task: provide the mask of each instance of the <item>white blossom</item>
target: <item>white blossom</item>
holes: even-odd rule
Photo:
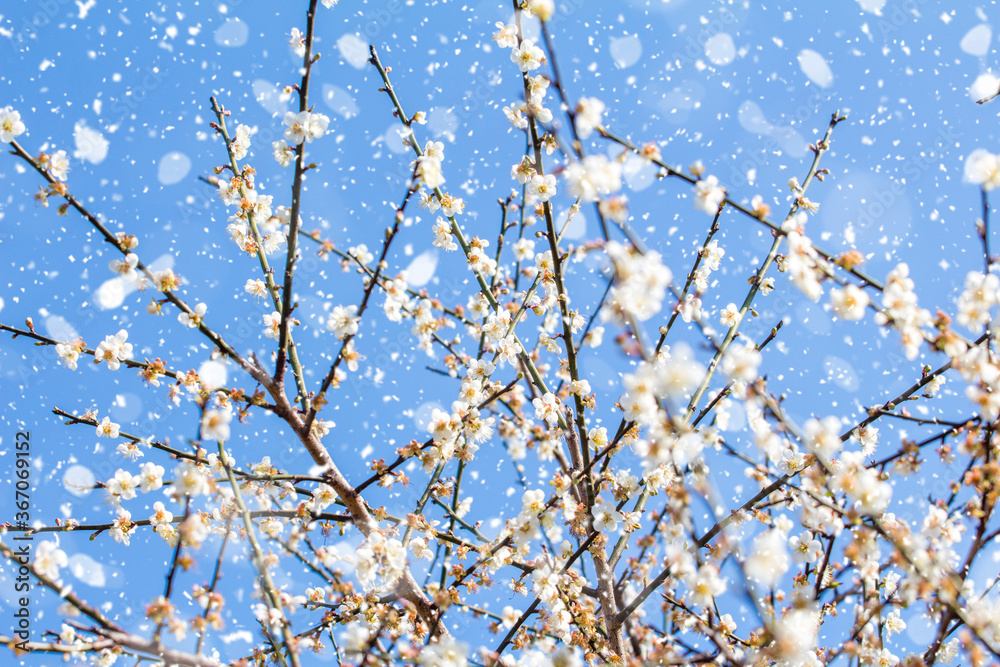
[[[616,508],[614,504],[600,497],[594,505],[591,511],[593,518],[593,523],[594,529],[598,531],[612,533],[616,531],[619,523],[624,520],[623,515]]]
[[[870,302],[868,294],[860,288],[854,285],[848,284],[842,289],[831,289],[831,303],[834,313],[841,319],[848,321],[854,321],[862,319]]]
[[[232,419],[232,413],[227,410],[206,410],[201,421],[201,434],[202,438],[224,442],[228,440],[230,436],[230,429],[229,424]]]
[[[101,342],[95,350],[94,357],[94,363],[98,364],[102,362],[106,362],[109,369],[113,371],[119,369],[121,362],[131,359],[132,349],[132,344],[126,342],[128,335],[127,331],[123,329],[113,336],[106,336],[105,340]]]
[[[330,119],[326,115],[316,112],[304,111],[297,113],[289,111],[285,113],[284,121],[287,127],[284,134],[285,140],[298,146],[304,142],[308,143],[315,139],[323,136],[327,130]]]
[[[543,51],[535,45],[533,41],[529,39],[523,39],[519,47],[513,47],[511,53],[511,61],[515,63],[522,72],[528,72],[537,69],[546,59]]]
[[[24,133],[26,128],[23,122],[21,121],[19,112],[15,110],[12,107],[8,106],[0,110],[0,142],[6,143],[10,143],[17,137]]]
[[[326,327],[329,331],[333,332],[336,338],[342,340],[357,333],[359,326],[359,319],[357,315],[357,306],[352,304],[348,306],[335,306],[327,318]]]
[[[711,215],[715,215],[726,196],[725,189],[718,185],[718,180],[715,176],[709,175],[695,184],[695,196],[694,203],[696,208],[705,212]]]
[[[1000,185],[1000,156],[981,148],[973,151],[966,159],[964,170],[964,177],[967,182],[978,185],[985,191],[990,191]]]
[[[602,117],[605,110],[605,106],[603,102],[596,98],[591,97],[587,98],[586,97],[579,100],[575,109],[575,124],[577,132],[581,139],[589,137],[595,128],[601,126],[602,122]]]

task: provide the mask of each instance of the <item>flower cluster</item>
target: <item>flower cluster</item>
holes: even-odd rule
[[[428,141],[425,146],[422,154],[418,159],[416,163],[416,172],[420,179],[422,185],[430,190],[435,190],[445,183],[442,166],[443,156],[443,142]]]
[[[714,176],[710,175],[706,177],[698,180],[695,185],[695,191],[694,204],[697,209],[705,212],[711,215],[716,215],[726,195],[725,189],[720,186],[718,179]]]
[[[95,429],[98,447],[127,462],[100,482],[113,513],[98,532],[126,547],[140,530],[153,530],[185,567],[211,536],[252,535],[253,563],[260,575],[250,606],[277,652],[323,651],[325,636],[292,628],[295,609],[324,610],[324,623],[342,623],[337,655],[360,663],[396,659],[422,665],[466,665],[471,650],[451,637],[454,619],[497,583],[537,604],[486,608],[491,630],[508,635],[516,658],[481,652],[482,663],[578,667],[587,662],[670,664],[692,662],[817,667],[837,651],[819,644],[843,628],[851,639],[838,654],[869,666],[903,664],[891,639],[924,611],[937,620],[934,659],[946,661],[1000,637],[995,621],[1000,605],[970,578],[969,532],[982,547],[996,494],[1000,364],[991,346],[1000,329],[1000,274],[989,256],[984,271],[969,271],[952,316],[920,309],[907,264],[898,264],[881,287],[856,268],[866,257],[853,248],[836,259],[805,233],[807,214],[818,209],[793,177],[793,214],[777,227],[762,195],[722,213],[728,191],[698,160],[685,176],[662,162],[670,141],[637,145],[615,136],[615,116],[594,96],[569,102],[559,80],[540,71],[551,56],[554,0],[516,2],[516,23],[499,23],[492,40],[517,67],[523,100],[502,107],[516,138],[530,142],[508,172],[519,187],[500,196],[500,232],[483,222],[474,177],[461,184],[476,230],[465,233],[465,200],[442,190],[444,142],[418,139],[426,113],[406,117],[373,48],[371,58],[393,99],[405,144],[417,154],[403,207],[416,199],[435,221],[421,244],[475,273],[446,290],[390,265],[414,249],[389,247],[400,228],[422,221],[401,209],[378,246],[302,231],[299,199],[279,207],[249,165],[219,167],[218,194],[231,213],[225,229],[240,251],[258,256],[263,273],[239,279],[241,304],[259,307],[248,328],[252,346],[225,328],[213,331],[205,303],[178,300],[181,281],[170,269],[153,272],[138,260],[135,236],[102,232],[123,255],[109,266],[119,278],[163,291],[147,308],[154,314],[176,306],[178,323],[211,341],[202,371],[178,371],[162,360],[129,362],[151,388],[173,377],[165,405],[189,399],[198,431],[188,444],[139,436],[92,408],[77,421]],[[861,321],[871,307],[875,324],[899,330],[907,358],[942,353],[950,363],[916,369],[917,383],[866,408],[859,400],[829,400],[858,414],[827,416],[778,386],[782,372],[764,373],[762,350],[772,362],[788,352],[787,332],[803,318],[779,318],[783,333],[757,298],[775,290],[771,257],[812,302],[832,283],[827,311],[844,321]],[[343,438],[332,437],[345,404],[332,390],[360,366],[361,317],[380,291],[386,321],[410,320],[378,365],[412,364],[412,351],[423,350],[450,399],[400,411],[422,432],[372,441],[371,476],[354,488],[341,469]],[[655,175],[692,200],[709,235],[665,230],[664,238],[626,226],[640,182]],[[321,257],[338,256],[343,281],[359,280],[365,295],[353,306],[338,286],[312,296],[298,276],[294,296],[266,256],[299,241],[319,243]],[[188,590],[205,613],[185,622],[167,596],[147,603],[145,617],[178,636],[221,626],[223,595],[200,584]],[[306,144],[326,135],[330,118],[313,110],[284,114],[284,138],[270,145],[278,165],[304,165]],[[774,234],[772,252],[749,272],[724,250],[731,214]],[[290,435],[312,455],[313,469],[282,471],[266,456],[237,461],[261,433]],[[960,373],[975,414],[952,422],[900,403],[936,395],[951,371]],[[916,473],[929,459],[962,472],[947,485],[926,489],[930,503],[902,501],[894,481]],[[1000,183],[1000,156],[977,150],[965,162],[966,179],[989,193]],[[93,359],[115,371],[133,355],[125,329],[99,343]],[[88,350],[82,340],[59,342],[35,333],[29,319],[29,334],[73,370]],[[56,542],[39,544],[34,572],[55,581],[69,561]],[[65,150],[41,155],[34,165],[61,184],[70,165]],[[271,578],[292,553],[316,580],[304,587],[290,577]],[[0,140],[10,142],[26,130],[16,110],[0,109]],[[249,155],[253,129],[240,123],[226,149],[235,161]],[[469,518],[477,483],[495,493],[482,517]],[[339,355],[321,351],[306,364],[310,338],[289,340],[293,324]],[[543,24],[546,52],[518,28],[533,17]],[[602,227],[578,235],[575,217],[595,208]],[[874,423],[888,415],[913,430],[934,427],[930,439]],[[160,491],[168,503],[154,502],[133,519],[140,493]],[[742,589],[751,595],[757,613],[733,618]],[[65,625],[59,639],[73,655],[83,632]],[[172,470],[139,459],[158,450],[176,458]],[[220,359],[253,380],[230,385]],[[304,57],[307,36],[293,27],[290,47]],[[498,456],[512,464],[505,497]],[[377,387],[389,371],[374,366],[366,377]],[[984,336],[980,343],[968,341],[951,323]],[[288,270],[310,271],[290,249]],[[588,156],[585,139],[612,146]],[[712,317],[702,317],[702,299],[712,293]],[[837,614],[854,615],[850,624],[828,622]],[[282,303],[303,319],[282,318]],[[276,361],[273,375],[259,345]],[[805,183],[823,180],[813,166]],[[255,436],[238,432],[249,420]],[[811,146],[818,159],[826,139]]]
[[[60,181],[66,181],[69,169],[69,160],[65,150],[59,150],[50,155],[43,152],[39,157],[38,162],[39,166],[48,171],[53,178]]]
[[[875,321],[880,324],[890,324],[900,333],[905,354],[908,359],[914,359],[917,355],[924,338],[921,327],[929,326],[932,322],[931,314],[926,310],[918,307],[914,282],[909,276],[909,266],[901,262],[888,274],[882,294],[882,311],[876,314]]]
[[[825,261],[819,256],[810,239],[804,232],[806,213],[798,212],[787,220],[782,228],[785,233],[789,248],[788,254],[779,264],[779,270],[788,272],[791,277],[791,282],[813,301],[817,301],[824,292],[820,282],[828,273]]]
[[[94,353],[94,360],[95,364],[106,362],[109,369],[113,371],[118,369],[122,362],[131,359],[133,345],[127,342],[128,334],[127,330],[122,329],[117,334],[106,336],[104,341],[99,344]],[[60,354],[65,362],[66,356]],[[72,365],[75,367],[75,357]]]
[[[603,196],[612,194],[622,189],[622,168],[620,163],[613,161],[602,155],[588,155],[580,162],[573,162],[566,167],[563,175],[567,183],[567,188],[570,196],[586,201],[594,201]]]
[[[402,576],[406,566],[406,549],[398,539],[385,537],[381,532],[372,532],[354,554],[355,572],[360,582],[366,586],[374,585],[378,580],[382,586],[390,586]]]
[[[302,111],[297,113],[289,111],[284,115],[284,122],[287,127],[284,133],[285,140],[292,144],[298,145],[311,142],[315,139],[322,137],[327,131],[330,121],[329,117],[321,113],[308,111]]]
[[[646,321],[660,311],[666,294],[666,289],[672,279],[672,273],[668,267],[663,264],[660,255],[655,251],[639,252],[634,248],[613,241],[606,243],[606,251],[613,264],[616,275],[615,285],[608,299],[608,305],[602,312],[602,319],[624,322],[633,317],[640,321]]]

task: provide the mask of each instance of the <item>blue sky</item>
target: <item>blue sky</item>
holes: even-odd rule
[[[815,243],[834,253],[855,244],[867,255],[866,271],[881,279],[897,262],[908,261],[924,307],[950,310],[967,271],[982,267],[982,249],[974,230],[980,191],[961,180],[965,157],[976,148],[996,149],[998,102],[977,106],[976,78],[997,68],[997,4],[867,0],[833,3],[616,2],[565,0],[552,26],[559,65],[569,97],[595,96],[607,103],[606,126],[638,143],[660,141],[665,162],[684,167],[699,159],[740,202],[760,193],[778,211],[785,211],[788,178],[804,176],[811,157],[806,145],[822,135],[833,112],[847,113],[822,164],[831,174],[808,193],[821,207],[808,226]],[[198,180],[225,158],[211,128],[210,95],[256,131],[251,162],[277,204],[290,190],[291,171],[276,166],[268,149],[292,103],[281,88],[298,80],[299,63],[287,44],[291,27],[304,28],[304,2],[80,2],[7,0],[0,9],[0,105],[17,108],[29,131],[18,139],[29,151],[78,150],[69,176],[71,190],[114,229],[136,234],[143,261],[181,273],[189,302],[206,302],[213,326],[263,358],[270,358],[257,324],[265,308],[240,293],[246,278],[257,277],[255,260],[237,254],[225,233],[227,213],[211,188]],[[363,242],[376,250],[405,188],[410,158],[374,68],[366,64],[367,44],[375,44],[406,110],[428,112],[422,136],[444,141],[447,187],[467,200],[466,229],[496,241],[497,203],[514,187],[508,171],[524,150],[499,109],[519,98],[520,80],[505,51],[492,44],[493,23],[511,19],[510,3],[402,2],[357,2],[319,11],[311,103],[331,118],[330,134],[308,148],[319,168],[306,181],[304,224],[344,248]],[[0,321],[18,327],[30,316],[39,331],[60,339],[82,336],[91,345],[126,327],[137,358],[163,356],[177,368],[202,368],[210,350],[171,313],[157,320],[144,313],[148,294],[116,294],[107,264],[115,255],[77,216],[38,206],[31,199],[40,181],[11,155],[0,160]],[[122,462],[85,427],[64,427],[50,408],[81,412],[93,406],[131,432],[182,442],[197,435],[197,410],[169,407],[164,392],[148,391],[132,374],[83,363],[76,373],[62,368],[51,349],[0,338],[0,455],[9,452],[18,429],[32,432],[36,516],[47,524],[67,510],[84,523],[109,520],[102,494],[67,491],[63,478],[107,480]],[[898,355],[896,337],[867,324],[834,323],[829,308],[806,300],[791,288],[764,299],[744,333],[757,341],[782,318],[786,327],[765,360],[765,372],[786,391],[791,416],[832,415],[853,418],[919,378],[920,363],[944,363],[933,356],[911,362]],[[430,409],[449,405],[458,385],[423,370],[436,363],[414,348],[408,327],[366,320],[359,343],[369,374],[352,381],[328,410],[338,424],[332,449],[355,480],[364,476],[364,464],[423,434]],[[139,627],[143,601],[162,586],[161,567],[145,580],[134,559],[158,563],[169,556],[156,538],[122,549],[103,534],[93,543],[78,535],[62,538],[78,572],[65,574],[81,594],[111,603]],[[630,223],[681,277],[708,227],[687,186],[629,163]],[[361,282],[335,261],[321,262],[308,245],[297,289],[311,383],[319,383],[331,341],[320,325],[331,304],[358,302]],[[414,207],[389,263],[446,300],[465,305],[471,277],[458,260],[431,247],[430,216]],[[728,251],[706,306],[712,313],[745,295],[745,279],[771,243],[769,232],[728,213],[719,238]],[[239,432],[238,457],[242,464],[269,454],[279,467],[302,470],[309,464],[277,423],[256,417]],[[520,506],[513,469],[499,460],[472,480],[480,509]],[[581,360],[596,389],[616,393],[625,358],[595,354]],[[593,211],[584,210],[568,237],[577,242],[600,235]],[[381,500],[400,513],[411,507],[422,485]],[[584,295],[603,286],[586,262],[575,278]],[[254,388],[234,367],[214,366],[233,385]],[[10,476],[0,474],[0,507],[11,497]],[[11,581],[0,567],[0,601],[9,602]],[[33,627],[53,629],[50,602]],[[132,515],[145,518],[152,496],[137,499]],[[233,657],[248,645],[237,641],[217,648]],[[609,145],[592,136],[587,152],[608,152]],[[247,587],[252,575],[238,566],[233,578]],[[210,574],[205,561],[191,581]]]

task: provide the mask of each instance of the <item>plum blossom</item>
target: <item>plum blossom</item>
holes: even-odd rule
[[[457,641],[448,634],[435,642],[425,645],[420,652],[417,663],[425,667],[466,667],[468,663],[467,658],[470,654],[469,645]]]
[[[762,362],[762,357],[755,344],[748,342],[743,345],[733,345],[727,350],[722,362],[722,370],[729,379],[749,383],[757,378],[757,370]]]
[[[857,321],[864,317],[865,311],[870,302],[868,294],[860,288],[854,285],[848,284],[842,289],[832,289],[830,293],[832,308],[837,317],[846,321]]]
[[[905,354],[908,359],[915,359],[924,340],[921,328],[931,324],[933,319],[929,311],[918,307],[914,281],[909,276],[908,264],[900,263],[888,274],[882,294],[882,304],[884,311],[875,314],[874,321],[879,324],[891,324],[901,335]]]
[[[117,503],[123,500],[132,500],[136,495],[135,491],[141,480],[137,477],[133,477],[130,471],[119,469],[111,479],[104,483],[104,487],[111,495],[112,501]]]
[[[609,502],[605,499],[601,498],[594,505],[591,511],[594,521],[593,525],[595,530],[603,532],[616,532],[619,523],[624,520],[623,515],[617,509],[614,503]]]
[[[121,276],[126,280],[130,281],[134,281],[138,276],[136,269],[138,262],[138,256],[133,253],[128,253],[123,260],[112,260],[109,264],[109,268],[115,273]]]
[[[424,186],[431,189],[437,188],[445,183],[440,159],[436,159],[426,154],[418,160],[418,173]]]
[[[624,224],[628,219],[629,214],[628,203],[628,197],[622,194],[609,197],[599,201],[599,208],[602,215],[620,224]]]
[[[198,548],[208,535],[208,529],[203,521],[198,515],[192,514],[177,527],[177,534],[183,544],[196,548]]]
[[[850,500],[854,502],[863,514],[878,515],[884,511],[890,501],[892,493],[892,487],[886,482],[882,480],[878,470],[865,467],[863,462],[864,456],[861,452],[843,451],[839,460],[841,464],[833,479],[833,487],[844,491]]]
[[[535,16],[542,21],[549,21],[553,16],[555,9],[554,0],[529,0],[527,6],[527,12]]]
[[[198,303],[192,312],[181,312],[178,316],[178,321],[186,326],[190,328],[197,328],[202,325],[207,308],[207,305],[203,303]]]
[[[267,294],[267,287],[263,280],[257,279],[248,279],[244,287],[245,292],[257,298],[264,298]]]
[[[887,615],[884,622],[884,626],[889,637],[896,633],[900,633],[908,626],[901,618],[901,610],[895,609]]]
[[[56,352],[64,366],[71,370],[76,370],[79,357],[80,354],[85,347],[81,338],[75,341],[68,343],[60,343],[55,346]]]
[[[532,403],[535,409],[535,419],[543,419],[548,423],[553,424],[557,422],[559,417],[559,412],[561,408],[557,397],[551,392],[547,392],[543,397],[533,399]]]
[[[530,193],[537,197],[539,201],[545,202],[552,198],[556,193],[556,180],[555,176],[550,174],[546,175],[535,174],[528,185],[528,189]]]
[[[260,530],[272,538],[277,538],[283,530],[283,525],[279,519],[272,517],[268,517],[261,521],[259,525]]]
[[[465,208],[465,203],[461,198],[453,196],[449,194],[445,194],[440,201],[441,211],[446,216],[454,216],[463,212]]]
[[[567,166],[563,174],[568,186],[568,191],[571,196],[580,198],[584,201],[589,202],[597,200],[601,196],[611,194],[621,189],[622,185],[622,166],[616,161],[609,160],[605,155],[589,155],[580,162],[574,162]]]
[[[129,546],[131,533],[135,531],[135,523],[131,521],[131,513],[120,506],[117,510],[117,515],[110,531],[111,535],[116,542]]]
[[[681,317],[684,322],[689,323],[693,321],[700,321],[702,313],[701,309],[702,305],[702,300],[689,292],[685,297],[684,301],[680,303],[677,307]]]
[[[172,488],[175,497],[180,497],[184,496],[195,497],[209,493],[209,482],[204,471],[197,464],[186,461],[178,463],[174,471],[174,484]]]
[[[322,437],[328,434],[335,425],[334,421],[317,418],[313,422],[311,428],[311,433],[318,439],[322,439]]]
[[[162,501],[156,501],[153,506],[154,513],[149,518],[150,523],[156,531],[161,526],[170,525],[173,519],[173,513],[165,509],[165,507]]]
[[[448,251],[453,251],[459,248],[453,237],[451,224],[446,220],[439,217],[433,227],[434,238],[433,243],[434,246]]]
[[[972,271],[967,274],[964,284],[964,289],[958,300],[958,312],[956,320],[964,326],[978,329],[992,321],[990,310],[1000,302],[1000,277],[993,273],[985,274],[978,271]]]
[[[603,102],[596,98],[590,97],[586,97],[579,100],[575,109],[575,124],[579,137],[582,139],[589,137],[595,128],[599,127],[602,123],[602,117],[605,110],[605,106]]]
[[[798,563],[814,563],[822,556],[824,552],[822,544],[819,540],[813,537],[811,532],[807,531],[789,539],[789,547],[791,551],[792,560]]]
[[[964,178],[967,182],[978,185],[985,191],[990,191],[1000,185],[1000,156],[980,148],[973,151],[966,159],[964,170]]]
[[[357,305],[344,306],[338,305],[333,308],[327,320],[326,327],[329,331],[333,332],[336,338],[342,340],[357,333],[359,325],[359,319],[357,315]]]
[[[529,39],[523,39],[519,47],[513,47],[511,53],[511,61],[515,63],[522,72],[527,72],[532,71],[540,67],[546,60],[544,52]]]
[[[852,432],[851,436],[861,444],[862,448],[862,453],[866,456],[871,456],[874,452],[878,443],[878,439],[879,429],[873,426],[868,425],[857,428]]]
[[[774,631],[776,638],[774,644],[776,648],[775,657],[781,665],[811,667],[817,664],[816,655],[817,636],[820,618],[818,612],[811,607],[793,608],[775,624]]]
[[[809,238],[802,231],[802,227],[797,225],[805,217],[805,213],[799,213],[793,218],[786,235],[790,250],[785,262],[779,265],[779,270],[790,272],[792,283],[813,301],[818,301],[823,291],[819,280],[826,274],[818,254]]]
[[[670,269],[663,264],[659,253],[652,250],[640,255],[634,248],[628,248],[615,241],[611,241],[606,244],[606,251],[614,263],[617,274],[617,279],[608,299],[608,305],[602,312],[602,319],[624,320],[631,315],[640,321],[646,321],[659,312],[672,276]]]
[[[527,184],[536,173],[534,166],[534,158],[526,155],[522,158],[520,162],[511,168],[511,177],[515,179],[522,185]]]
[[[204,439],[215,440],[218,442],[224,442],[228,440],[230,436],[230,429],[229,424],[232,419],[232,413],[227,410],[206,410],[201,421],[201,437]]]
[[[548,88],[550,84],[550,80],[543,75],[539,75],[528,77],[527,84],[528,102],[534,104],[539,105],[543,103]]]
[[[320,483],[312,494],[313,498],[312,511],[316,513],[321,512],[332,503],[336,501],[337,497],[335,490],[327,484]]]
[[[250,136],[251,128],[244,124],[240,124],[237,128],[236,136],[233,139],[230,146],[234,159],[239,160],[245,158],[248,152],[251,143]]]
[[[60,181],[66,181],[68,176],[69,162],[67,154],[65,150],[58,150],[53,155],[43,154],[39,157],[39,165],[48,171],[53,178]]]
[[[376,578],[380,577],[387,584],[393,583],[403,575],[406,565],[406,549],[398,539],[386,537],[377,531],[373,531],[355,552],[355,559],[356,574],[361,583],[366,586],[375,582]]]
[[[306,49],[305,43],[306,38],[297,27],[293,27],[290,32],[289,46],[296,55],[300,57],[304,57]]]
[[[274,310],[272,313],[263,315],[264,329],[264,335],[268,338],[277,340],[280,334],[281,314]]]
[[[348,659],[353,660],[357,660],[367,652],[372,633],[370,629],[363,623],[353,622],[347,625],[340,639],[340,648]]]
[[[99,437],[117,438],[119,435],[119,424],[111,422],[110,417],[105,416],[101,422],[96,426],[96,432]]]
[[[517,46],[517,38],[518,30],[515,24],[505,24],[501,22],[496,22],[495,26],[499,29],[492,37],[499,47],[504,48],[513,48]]]
[[[659,378],[661,394],[669,398],[678,399],[686,395],[695,388],[705,373],[705,367],[694,359],[691,348],[681,343],[672,349],[669,358],[659,364]]]
[[[840,421],[835,417],[829,416],[822,419],[811,418],[805,423],[804,427],[807,449],[824,461],[828,461],[836,457],[842,448],[842,441],[840,437]]]
[[[68,559],[66,553],[62,550],[58,548],[58,542],[50,540],[39,542],[35,549],[35,558],[33,562],[33,568],[36,573],[56,582],[59,578],[59,569],[68,566]]]
[[[295,149],[287,144],[285,141],[278,140],[272,143],[272,154],[276,162],[283,167],[288,167],[295,155]]]
[[[20,114],[10,106],[0,109],[0,142],[5,143],[10,143],[18,136],[24,133],[26,128],[20,118]]]
[[[729,303],[720,313],[719,323],[728,328],[734,327],[739,322],[739,307],[734,303]]]
[[[164,470],[163,466],[150,462],[144,464],[139,477],[139,482],[141,490],[146,493],[162,488]]]
[[[789,568],[789,558],[786,546],[786,536],[784,532],[775,529],[771,529],[759,535],[755,540],[751,549],[751,554],[746,560],[744,565],[746,571],[749,576],[756,579],[762,584],[769,587],[774,587]]]
[[[725,189],[720,186],[718,180],[715,176],[709,175],[695,184],[695,195],[694,204],[696,208],[712,215],[716,214],[726,195]]]
[[[180,286],[181,282],[180,278],[170,269],[165,269],[161,271],[153,273],[153,281],[158,291],[165,292],[175,290]]]
[[[128,335],[127,331],[123,329],[113,336],[107,336],[98,346],[95,350],[94,357],[94,363],[98,364],[102,362],[106,362],[109,369],[113,371],[118,370],[122,362],[131,358],[133,348],[132,344],[126,342]]]
[[[512,249],[515,259],[519,262],[524,262],[533,258],[534,257],[535,241],[527,238],[521,238],[512,245]]]
[[[290,111],[285,113],[284,122],[288,126],[283,137],[289,142],[299,146],[304,142],[309,143],[314,139],[322,137],[327,130],[330,120],[326,115],[317,112],[303,111],[296,113]]]
[[[508,121],[514,129],[526,129],[528,126],[528,120],[524,113],[528,110],[525,104],[511,104],[501,108]]]
[[[686,578],[686,582],[690,591],[691,600],[697,607],[709,607],[713,602],[714,598],[725,592],[727,588],[725,581],[719,577],[719,570],[714,564],[705,562],[696,571],[692,570]]]

